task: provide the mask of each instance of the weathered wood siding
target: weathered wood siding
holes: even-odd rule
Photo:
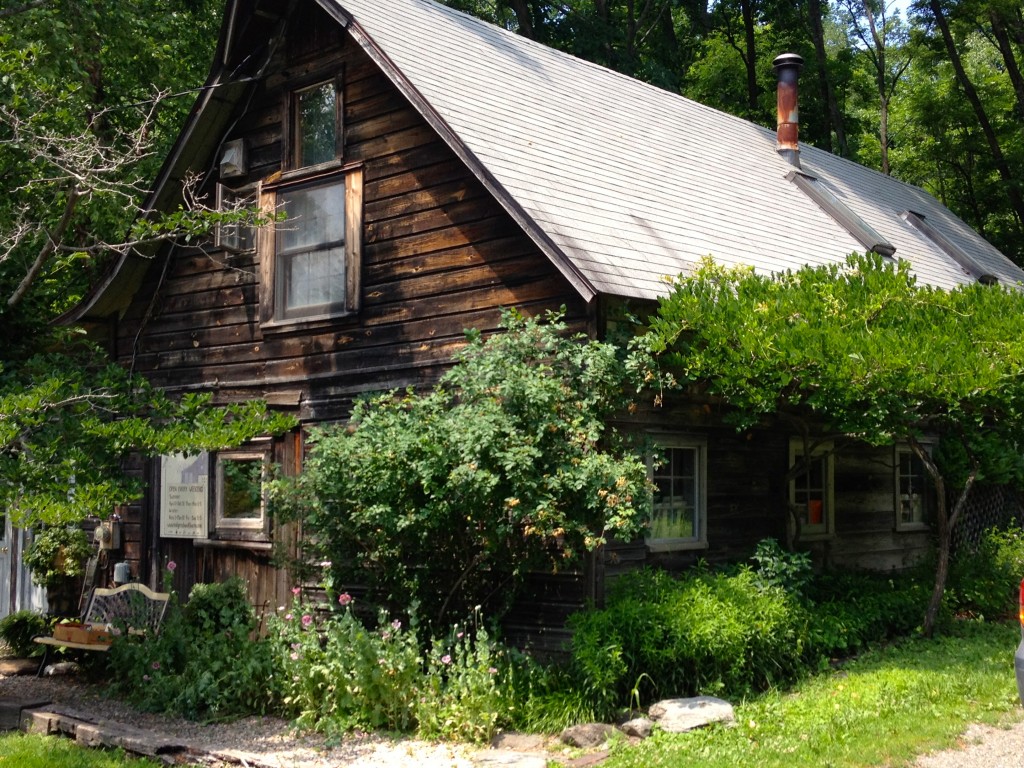
[[[293,80],[344,72],[345,162],[364,162],[365,173],[361,312],[324,330],[263,334],[259,322],[259,254],[234,255],[212,251],[175,251],[164,275],[156,269],[119,326],[117,347],[121,358],[134,357],[135,368],[164,388],[216,389],[224,398],[301,391],[304,420],[344,418],[351,396],[367,391],[432,382],[462,343],[464,328],[495,329],[500,307],[518,307],[530,312],[567,305],[572,319],[583,322],[587,312],[564,279],[360,49],[340,37],[320,34],[322,49],[292,39],[282,50],[303,52],[297,62],[281,58],[228,139],[243,138],[249,143],[250,182],[265,178],[281,169],[282,105]],[[294,18],[290,35],[338,27],[326,18],[304,18]]]
[[[363,163],[364,186],[361,310],[323,329],[265,333],[259,324],[260,253],[230,254],[209,246],[175,249],[155,264],[115,331],[118,357],[157,385],[172,391],[212,391],[220,402],[263,397],[310,423],[346,418],[354,397],[364,392],[432,384],[463,344],[465,328],[496,330],[501,307],[516,307],[529,314],[566,305],[569,319],[582,330],[588,327],[588,308],[538,249],[362,51],[318,9],[308,7],[293,18],[284,44],[226,140],[245,138],[248,148],[250,184],[282,169],[285,96],[297,83],[342,74],[346,163]],[[128,556],[135,572],[156,580],[168,558],[179,564],[174,585],[185,593],[194,581],[217,580],[236,573],[249,581],[253,602],[259,609],[283,604],[291,598],[288,574],[271,566],[270,551],[238,543],[228,546],[195,548],[191,540],[161,540],[152,532],[142,552],[143,526],[134,524]],[[159,477],[151,470],[151,492],[144,503],[156,530]],[[274,543],[288,543],[298,532],[277,530]],[[289,440],[275,442],[274,459],[280,460]]]

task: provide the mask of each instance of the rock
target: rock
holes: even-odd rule
[[[599,746],[605,742],[616,729],[611,725],[599,723],[587,723],[568,727],[562,731],[560,738],[562,742],[570,746],[581,748],[589,748]]]
[[[712,697],[697,697],[693,698],[669,699],[654,703],[649,710],[649,715],[663,730],[673,733],[685,732],[717,722],[734,723],[735,717],[732,705],[723,700]]]
[[[74,662],[58,662],[47,666],[43,672],[44,676],[67,675],[76,674],[79,670],[78,665]]]
[[[620,725],[620,728],[626,735],[637,738],[644,739],[648,738],[652,732],[653,724],[652,720],[646,717],[639,717],[630,720]]]
[[[472,765],[482,768],[546,768],[548,761],[547,756],[501,749],[499,750],[481,751],[474,754],[469,758]]]

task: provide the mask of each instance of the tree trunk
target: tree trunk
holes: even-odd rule
[[[757,81],[756,60],[755,29],[753,6],[753,0],[741,0],[741,8],[744,26],[745,40],[745,58],[749,116],[752,120],[756,117],[759,106],[758,102],[759,90]]]
[[[1017,61],[1006,25],[1000,12],[992,8],[989,13],[993,33],[1004,62],[1016,96],[1018,119],[1024,121],[1024,79]]]
[[[822,17],[822,0],[810,0],[809,7],[810,28],[814,44],[819,86],[823,103],[827,104],[828,110],[826,117],[825,133],[826,149],[846,158],[849,152],[842,116],[838,106],[834,88],[828,76],[827,57]],[[834,131],[836,146],[833,146],[832,137]]]
[[[934,483],[937,498],[936,509],[937,546],[938,550],[934,585],[932,594],[924,616],[922,631],[926,637],[932,637],[941,606],[949,571],[952,532],[964,508],[978,471],[977,466],[973,466],[951,514],[947,514],[948,507],[943,476],[931,456],[915,438],[908,438],[908,442],[914,453],[922,462]]]
[[[510,5],[516,17],[518,27],[517,32],[522,36],[531,39],[535,39],[535,32],[533,26],[531,13],[526,0],[510,0]]]
[[[928,6],[940,31],[959,83],[973,109],[990,149],[994,163],[999,173],[1019,226],[1024,225],[1024,200],[1017,185],[1018,181],[1011,171],[1003,153],[996,134],[988,118],[983,105],[977,92],[967,75],[947,21],[940,4],[940,0],[928,0]]]

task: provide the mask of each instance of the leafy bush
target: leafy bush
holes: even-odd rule
[[[618,578],[605,609],[578,613],[573,618],[572,664],[580,685],[603,715],[637,699],[709,693],[736,697],[796,679],[801,669],[806,628],[805,614],[796,600],[777,587],[763,586],[754,572],[744,568],[735,574],[695,572],[676,581],[663,572],[644,570]]]
[[[43,615],[27,610],[22,610],[10,614],[0,619],[0,637],[17,657],[25,657],[41,655],[43,649],[41,645],[32,642],[32,638],[38,635],[46,633],[49,623]]]
[[[126,635],[116,637],[108,657],[112,693],[125,696],[142,709],[176,713],[192,719],[219,719],[269,711],[277,700],[272,652],[267,642],[251,638],[256,622],[243,582],[236,577],[219,584],[198,584],[193,588],[188,606],[181,608],[174,601],[169,606],[159,635],[142,638]]]
[[[991,529],[985,532],[975,550],[958,552],[951,565],[950,585],[952,590],[947,595],[947,600],[954,611],[999,620],[1015,614],[1021,580],[1024,576],[1024,532],[1017,526],[1005,530]]]
[[[776,539],[768,538],[759,542],[752,557],[756,565],[756,575],[758,583],[764,587],[778,587],[795,596],[802,596],[814,577],[811,555],[807,552],[793,552],[784,550]]]
[[[422,616],[441,631],[453,617],[466,616],[479,604],[495,619],[510,603],[523,576],[533,567],[559,568],[612,535],[628,537],[639,532],[647,516],[648,488],[646,463],[609,424],[609,418],[629,405],[624,393],[637,390],[633,371],[616,347],[567,334],[567,325],[556,315],[544,323],[508,312],[503,319],[504,332],[484,340],[478,332],[469,332],[467,345],[439,386],[427,394],[393,393],[357,403],[349,427],[314,431],[311,441],[313,449],[302,475],[293,482],[281,480],[274,486],[275,511],[303,519],[308,542],[317,548],[310,560],[332,562],[331,585],[368,584],[369,598],[397,612],[417,601]]]
[[[810,660],[835,658],[857,652],[872,643],[910,634],[917,629],[931,593],[930,577],[923,568],[893,576],[852,572],[825,573],[816,577],[809,591],[807,652]]]
[[[409,732],[417,729],[425,737],[484,742],[491,738],[500,723],[506,720],[509,706],[500,686],[509,662],[504,650],[492,640],[478,618],[468,627],[454,626],[447,642],[433,641],[428,652],[421,651],[415,618],[406,624],[381,610],[374,628],[367,628],[352,611],[351,597],[341,594],[342,611],[322,616],[321,612],[296,600],[284,615],[270,618],[270,631],[273,638],[283,704],[300,726],[333,733],[359,728]]]

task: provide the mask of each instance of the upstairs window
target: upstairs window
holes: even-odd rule
[[[342,145],[341,136],[341,100],[337,81],[332,80],[293,92],[291,105],[292,127],[291,167],[297,169],[320,165],[334,161],[340,157]]]
[[[217,225],[215,232],[215,246],[233,253],[242,253],[252,251],[255,247],[255,230],[251,223],[242,221],[236,222],[223,222]],[[217,211],[224,213],[239,213],[256,205],[257,201],[256,187],[252,185],[235,188],[222,184],[217,184]]]
[[[659,440],[661,452],[649,458],[650,478],[654,485],[651,522],[646,542],[651,551],[665,551],[706,547],[706,445],[702,440],[672,437]]]
[[[793,440],[790,445],[790,467],[803,466],[803,470],[789,483],[789,501],[793,516],[793,523],[801,539],[827,538],[834,534],[834,468],[833,449],[831,444],[822,444],[812,448],[810,457],[805,459],[805,448],[802,440]]]
[[[359,164],[341,165],[343,142],[341,81],[338,77],[292,91],[287,101],[284,170],[261,186],[260,205],[264,215],[277,221],[260,234],[261,322],[266,327],[315,323],[358,311],[360,295],[360,278],[363,172]]]
[[[363,171],[355,167],[308,180],[266,188],[261,198],[261,208],[284,217],[267,231],[260,246],[263,293],[261,300],[261,320],[264,324],[283,323],[339,316],[356,311],[359,307]]]

